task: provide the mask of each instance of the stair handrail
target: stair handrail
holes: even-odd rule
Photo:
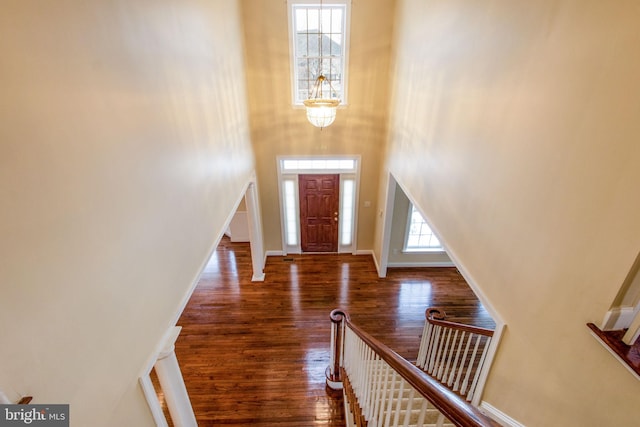
[[[458,329],[464,331],[486,336],[493,337],[494,333],[494,330],[466,324],[444,320],[446,317],[445,311],[441,309],[432,307],[427,309],[425,313],[426,320],[430,323],[436,325]]]
[[[331,329],[342,332],[332,332],[332,345],[331,364],[327,370],[327,384],[331,387],[330,382],[342,382],[340,368],[342,364],[344,345],[344,328],[348,327],[421,395],[433,404],[435,408],[447,417],[451,422],[460,427],[499,427],[500,425],[436,380],[408,361],[387,346],[353,323],[348,313],[341,309],[334,309],[330,314],[330,320],[336,327]]]

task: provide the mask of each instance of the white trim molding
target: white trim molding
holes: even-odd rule
[[[264,271],[265,263],[263,235],[261,214],[260,209],[259,196],[255,180],[252,180],[247,187],[244,196],[247,209],[247,214],[248,234],[249,238],[253,273],[252,281],[264,281],[265,276]]]
[[[264,282],[265,278],[265,274],[263,273],[260,275],[253,275],[251,281],[254,282]]]
[[[479,410],[505,427],[526,427],[522,424],[483,400],[480,405]]]
[[[432,267],[456,267],[452,262],[389,262],[387,265],[388,268],[411,268]]]
[[[606,313],[600,329],[604,331],[624,329],[628,327],[632,322],[640,305],[636,308],[631,306],[625,307],[616,307],[611,309]]]
[[[286,256],[286,254],[284,251],[278,250],[267,250],[265,253],[265,258],[267,258],[271,256]]]
[[[148,405],[153,417],[155,423],[157,427],[168,427],[168,423],[165,417],[161,406],[160,406],[154,386],[149,375],[150,372],[140,377],[139,381]]]

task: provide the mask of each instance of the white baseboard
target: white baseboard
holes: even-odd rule
[[[284,252],[280,250],[269,250],[265,252],[265,258],[271,256],[283,256],[284,254]]]
[[[507,415],[490,404],[484,401],[482,401],[479,408],[480,411],[505,427],[525,427],[524,425]]]
[[[375,255],[375,252],[371,249],[367,250],[358,250],[356,251],[356,255],[370,255],[374,263],[378,276],[381,277],[380,274],[380,266],[378,260]]]
[[[373,258],[374,254],[373,250],[369,249],[367,250],[356,250],[355,255],[371,255]]]
[[[264,272],[259,275],[253,275],[251,281],[254,282],[262,282],[265,280],[265,276]]]
[[[265,258],[271,256],[285,256],[286,254],[281,250],[269,250],[265,252]],[[369,255],[374,256],[373,250],[357,250],[355,254],[356,255]],[[321,255],[325,252],[320,252]],[[300,253],[294,253],[298,255]]]
[[[387,266],[389,268],[410,268],[431,267],[456,267],[452,262],[389,262]]]

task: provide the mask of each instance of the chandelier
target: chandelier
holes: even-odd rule
[[[322,0],[320,1],[319,25],[319,68],[320,72],[310,92],[308,99],[303,101],[306,109],[308,121],[314,126],[321,128],[331,125],[335,119],[337,108],[341,100],[332,97],[336,92],[332,86],[330,80],[322,74],[323,67],[322,44],[322,40],[324,36],[322,32]],[[324,92],[327,92],[327,96],[324,96]]]
[[[306,108],[307,116],[308,121],[313,125],[320,128],[326,127],[332,124],[335,119],[337,107],[340,103],[339,99],[323,98],[322,93],[322,86],[325,81],[329,83],[330,95],[333,91],[333,90],[328,79],[324,75],[320,74],[316,80],[310,95],[309,99],[303,101]]]

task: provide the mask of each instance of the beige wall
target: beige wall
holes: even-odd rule
[[[5,0],[0,18],[0,315],[0,388],[13,400],[24,394],[34,395],[34,403],[70,403],[73,426],[154,425],[137,382],[142,370],[181,306],[254,169],[248,126],[238,2],[225,0],[175,2],[161,0],[59,1]]]
[[[386,131],[386,117],[388,102],[387,91],[389,75],[389,60],[394,2],[385,0],[353,1],[352,8],[348,88],[348,107],[339,110],[335,122],[329,127],[320,130],[307,123],[304,109],[294,108],[291,103],[291,94],[287,5],[286,0],[242,0],[245,29],[251,134],[256,156],[266,250],[282,250],[277,178],[276,155],[362,155],[357,247],[361,250],[372,249],[377,200],[378,178]],[[363,207],[364,201],[370,201],[373,207]]]
[[[640,383],[590,336],[584,323],[601,321],[636,258],[640,244],[638,183],[640,179],[640,100],[640,54],[640,9],[635,1],[600,2],[547,0],[532,2],[456,0],[452,1],[403,0],[399,2],[390,148],[388,168],[428,215],[450,250],[508,325],[486,388],[485,400],[527,426],[592,426],[636,424],[640,397]]]

